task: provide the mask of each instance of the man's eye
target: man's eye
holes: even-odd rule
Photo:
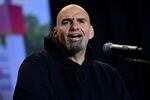
[[[85,20],[79,20],[80,23],[85,23]]]
[[[69,21],[63,21],[62,24],[64,25],[69,23]]]
[[[65,20],[63,21],[62,22],[63,25],[71,24],[71,21],[69,20]]]

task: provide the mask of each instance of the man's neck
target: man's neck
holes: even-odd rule
[[[77,53],[70,57],[68,58],[75,62],[79,64],[80,66],[82,64],[85,59],[85,51],[81,51]]]

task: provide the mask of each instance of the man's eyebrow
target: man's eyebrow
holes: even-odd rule
[[[61,22],[62,23],[66,22],[64,21],[68,21],[72,22],[75,18],[63,18]],[[88,22],[88,20],[87,19],[83,17],[84,18],[76,18],[77,21],[82,22]]]
[[[74,18],[63,18],[62,21],[65,20],[74,20]],[[78,20],[88,20],[85,18],[75,18]]]
[[[73,19],[69,18],[66,18],[62,19],[62,21],[67,21],[65,20],[71,21]]]
[[[81,20],[86,21],[88,20],[85,18],[77,18],[77,20]]]

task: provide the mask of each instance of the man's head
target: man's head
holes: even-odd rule
[[[89,40],[93,38],[94,34],[93,26],[91,24],[90,19],[88,14],[83,8],[79,6],[74,4],[70,4],[61,9],[62,10],[58,13],[57,18],[56,27],[55,27],[53,32],[53,36],[64,49],[69,52],[76,53],[83,50],[84,51],[85,51]]]

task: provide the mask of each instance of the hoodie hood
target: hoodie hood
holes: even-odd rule
[[[62,62],[67,63],[65,64],[70,64],[75,65],[75,61],[74,63],[73,61],[69,59],[67,55],[61,47],[54,39],[54,38],[48,35],[49,36],[44,37],[44,47],[47,52],[54,57]],[[86,56],[85,54],[85,59],[81,66],[84,67],[88,65],[91,65],[89,64],[93,61],[94,57],[93,51],[92,47],[88,45],[87,47]]]

